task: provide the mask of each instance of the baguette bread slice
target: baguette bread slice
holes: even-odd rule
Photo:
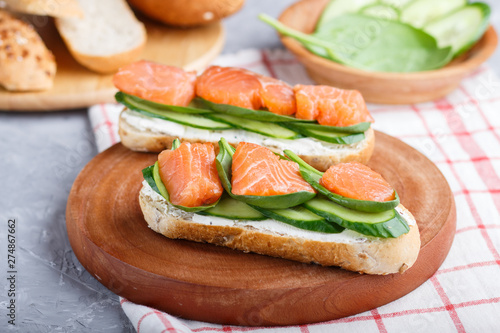
[[[98,73],[113,73],[123,66],[137,60],[140,56],[146,41],[146,30],[143,24],[136,18],[125,0],[78,0],[84,13],[84,18],[59,18],[55,19],[56,26],[70,52],[77,61],[84,66]]]
[[[47,48],[38,34],[33,27],[22,21],[16,18],[4,10],[0,10],[0,85],[11,91],[32,91],[47,90],[52,88],[56,70],[56,64],[54,56]]]
[[[83,17],[83,12],[77,0],[63,0],[65,1],[57,0],[3,0],[8,9],[16,12],[36,15],[40,15],[58,17]]]
[[[192,142],[212,142],[218,150],[217,143],[223,135],[231,145],[236,145],[242,141],[252,142],[266,147],[278,153],[282,153],[284,149],[290,149],[296,153],[309,164],[321,171],[325,171],[329,166],[342,162],[350,162],[354,161],[366,164],[372,155],[375,142],[375,135],[372,127],[365,132],[365,139],[355,144],[344,145],[329,143],[310,138],[304,138],[291,140],[270,138],[259,134],[238,130],[212,131],[192,128],[161,119],[145,117],[134,111],[126,109],[120,114],[119,123],[119,134],[123,145],[134,151],[140,151],[159,152],[165,149],[170,149],[174,139],[178,138],[182,141]]]
[[[327,234],[299,229],[281,222],[273,220],[257,221],[240,221],[200,215],[184,211],[172,206],[144,182],[139,195],[139,202],[145,219],[152,230],[172,239],[183,239],[199,242],[205,242],[247,252],[252,252],[307,263],[315,263],[326,266],[339,266],[345,269],[361,273],[383,275],[395,273],[402,273],[412,266],[416,260],[420,247],[420,239],[418,227],[412,214],[401,205],[396,208],[409,224],[410,228],[409,232],[397,238],[379,238],[367,236],[346,229],[341,234]]]

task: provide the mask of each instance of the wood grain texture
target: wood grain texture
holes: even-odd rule
[[[74,60],[65,46],[52,22],[45,20],[33,25],[43,27],[38,29],[47,46],[55,54],[57,65],[57,71],[53,88],[47,91],[39,92],[9,92],[0,87],[0,110],[13,111],[51,111],[85,107],[104,102],[113,102],[116,90],[111,81],[112,75],[98,74],[87,69]],[[189,29],[180,29],[170,28],[142,17],[138,17],[145,23],[147,31],[147,42],[141,58],[175,66],[182,67],[187,70],[200,70],[207,66],[221,51],[225,40],[225,32],[220,22],[201,27]],[[38,20],[44,20],[40,16]]]
[[[365,311],[395,300],[412,291],[430,277],[438,268],[446,257],[455,234],[456,212],[453,195],[445,179],[436,166],[424,156],[406,144],[390,136],[377,132],[377,145],[369,165],[384,176],[396,188],[404,205],[415,215],[421,234],[422,245],[420,254],[414,266],[404,273],[381,276],[362,275],[333,267],[324,267],[238,251],[212,245],[165,238],[148,228],[139,206],[138,195],[142,180],[141,169],[155,162],[157,155],[133,152],[118,144],[98,155],[85,167],[75,181],[69,196],[66,213],[68,235],[75,254],[84,267],[97,279],[112,291],[134,302],[148,305],[185,318],[218,323],[255,326],[266,325],[286,325],[318,322],[344,317]]]
[[[310,52],[297,41],[289,37],[280,36],[282,41],[286,48],[290,50],[306,68],[309,75],[316,83],[328,85],[346,89],[355,89],[360,91],[367,102],[389,104],[406,104],[430,101],[444,96],[458,87],[462,79],[471,73],[492,55],[498,45],[498,38],[494,28],[490,26],[483,36],[470,51],[456,59],[443,68],[429,71],[410,73],[395,73],[371,72],[345,66],[318,56]],[[279,20],[286,25],[304,33],[312,33],[323,9],[329,0],[302,0],[287,8],[281,15]]]

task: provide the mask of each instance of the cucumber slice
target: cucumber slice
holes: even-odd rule
[[[337,204],[325,198],[317,197],[303,204],[306,208],[323,217],[330,222],[338,224],[346,228],[360,233],[365,235],[379,237],[387,238],[391,237],[395,238],[410,231],[408,224],[398,212],[394,209],[378,213],[370,213],[355,211]]]
[[[174,122],[183,125],[195,128],[211,130],[222,130],[233,129],[234,127],[227,123],[214,120],[204,117],[200,115],[190,114],[185,114],[167,111],[155,112],[151,112],[143,110],[135,109],[131,109],[145,116]]]
[[[293,161],[299,163],[299,169],[303,178],[315,189],[321,194],[322,194],[332,201],[347,208],[357,211],[372,213],[382,212],[394,209],[400,202],[397,192],[395,200],[381,202],[377,201],[371,201],[348,198],[334,193],[322,186],[319,182],[320,179],[323,175],[323,173],[315,169],[306,163],[299,157],[288,149],[283,152]]]
[[[302,206],[298,206],[285,209],[264,209],[260,207],[254,206],[254,208],[266,216],[275,220],[286,223],[298,228],[317,232],[332,233],[339,233],[345,229],[338,224],[326,222],[326,219],[316,214]]]
[[[312,198],[317,194],[307,191],[303,191],[282,195],[264,196],[242,195],[236,195],[232,193],[231,178],[232,155],[234,154],[235,148],[228,144],[226,140],[223,137],[219,142],[219,153],[216,158],[217,169],[223,186],[227,193],[235,199],[246,203],[253,206],[272,209],[278,209],[287,208],[299,205]]]
[[[467,4],[467,0],[447,0],[443,1],[429,0],[414,0],[402,9],[400,19],[401,21],[409,24],[415,27],[420,28],[424,26],[431,21],[449,13]]]
[[[276,114],[269,111],[253,110],[236,106],[225,104],[217,104],[201,98],[197,98],[194,100],[201,105],[214,111],[235,116],[242,118],[260,121],[271,122],[304,122],[306,123],[313,122],[315,121],[299,119],[294,117]]]
[[[291,124],[294,128],[307,129],[311,130],[328,132],[349,133],[362,133],[366,131],[370,128],[371,124],[370,122],[364,122],[349,126],[342,127],[338,126],[332,126],[322,125],[315,123],[295,123]],[[285,126],[290,123],[281,124]]]
[[[316,30],[320,28],[321,26],[330,22],[337,17],[345,14],[354,13],[358,12],[362,8],[377,2],[377,0],[331,0],[324,9],[320,17],[316,26]]]
[[[389,5],[395,8],[400,9],[406,6],[406,5],[415,0],[380,0],[381,3],[387,5]]]
[[[169,105],[149,101],[120,91],[115,94],[116,101],[130,108],[133,107],[141,109],[144,108],[151,110],[160,111],[164,110],[177,112],[181,113],[196,114],[210,113],[213,111],[198,107],[202,105],[194,99],[188,107]]]
[[[267,217],[255,209],[243,202],[237,200],[229,196],[224,196],[217,205],[213,207],[203,211],[197,212],[197,214],[214,216],[221,217],[234,220],[262,220],[267,219]]]
[[[256,121],[258,120],[243,119],[233,115],[216,113],[218,114],[211,114],[206,116],[215,121],[224,122],[231,126],[235,128],[239,128],[244,130],[261,134],[269,137],[285,139],[294,139],[299,138],[302,136],[296,132],[286,128],[276,123],[268,122]]]
[[[440,47],[446,47],[450,46],[455,57],[467,51],[476,41],[480,39],[488,27],[491,10],[487,4],[479,2],[474,2],[442,18],[431,22],[423,28],[426,32],[435,37]]]
[[[152,189],[157,193],[161,195],[161,193],[155,182],[153,174],[154,165],[152,165],[147,167],[142,170],[143,177]]]
[[[364,133],[344,133],[329,131],[322,129],[311,129],[303,127],[296,126],[292,123],[286,123],[282,125],[301,134],[305,136],[312,137],[322,141],[338,144],[352,144],[363,140],[365,137]]]
[[[400,15],[399,10],[392,6],[387,4],[376,3],[365,7],[360,10],[360,13],[367,16],[375,17],[390,20],[398,20]]]

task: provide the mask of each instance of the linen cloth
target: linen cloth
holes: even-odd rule
[[[390,106],[368,104],[369,109],[375,120],[374,128],[401,139],[424,154],[437,165],[448,181],[455,197],[457,212],[457,229],[453,245],[444,263],[432,277],[411,293],[393,302],[375,309],[346,318],[314,324],[283,327],[244,327],[212,324],[180,319],[168,314],[121,298],[122,308],[138,332],[263,332],[267,333],[288,332],[314,333],[321,332],[500,332],[500,80],[486,64],[463,80],[456,90],[444,98],[435,101],[413,105]],[[213,63],[218,65],[243,67],[267,75],[278,78],[290,84],[313,84],[302,65],[289,53],[283,49],[261,50],[250,49],[233,54],[219,56]],[[117,121],[121,106],[114,104],[103,104],[90,107],[88,112],[98,148],[101,151],[118,142]]]

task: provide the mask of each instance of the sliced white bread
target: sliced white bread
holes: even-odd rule
[[[20,20],[3,10],[0,10],[0,85],[6,89],[12,91],[29,91],[46,90],[52,88],[56,70],[56,63],[53,54],[48,50],[40,37],[33,27]]]
[[[144,25],[136,18],[125,0],[78,0],[84,13],[84,18],[56,18],[55,23],[70,52],[79,63],[92,70],[101,73],[113,73],[123,66],[138,59],[146,42],[146,31]]]
[[[8,9],[16,12],[29,14],[59,17],[83,17],[83,12],[77,0],[63,0],[65,1],[57,0],[3,0]]]
[[[232,220],[186,212],[172,206],[144,182],[139,195],[139,202],[146,221],[151,229],[169,238],[176,239],[183,239],[199,242],[205,242],[247,252],[251,252],[308,263],[315,263],[326,266],[339,266],[345,269],[362,273],[382,275],[396,273],[402,273],[412,266],[416,260],[420,249],[420,239],[418,227],[412,214],[401,205],[396,208],[409,224],[410,228],[409,232],[396,238],[379,238],[367,236],[347,229],[339,234],[328,234],[300,229],[275,220],[253,221]]]
[[[159,152],[165,149],[170,149],[174,139],[178,138],[182,141],[195,142],[213,142],[218,148],[217,143],[224,136],[230,144],[236,145],[242,141],[255,143],[266,147],[278,153],[282,153],[286,149],[290,149],[296,153],[309,164],[324,172],[329,166],[342,162],[350,162],[355,161],[366,164],[372,155],[375,142],[375,135],[372,127],[365,132],[365,139],[357,143],[346,145],[329,143],[311,138],[304,138],[291,140],[271,138],[263,135],[242,130],[230,130],[218,131],[197,129],[161,119],[146,117],[134,111],[126,109],[120,114],[119,125],[119,133],[122,144],[132,150],[141,151]]]

